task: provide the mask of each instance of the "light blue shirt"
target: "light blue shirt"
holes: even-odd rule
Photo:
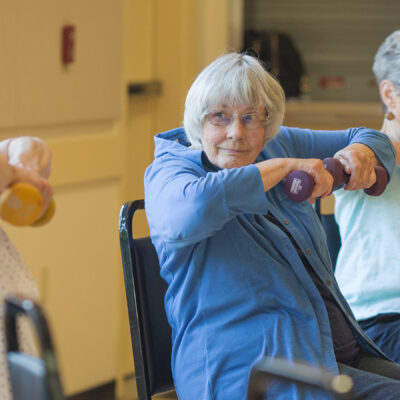
[[[400,312],[400,169],[398,165],[392,175],[391,181],[382,195],[378,197],[368,196],[362,191],[348,191],[340,190],[335,193],[335,217],[340,227],[342,246],[338,256],[336,271],[336,277],[342,291],[358,320],[366,319],[382,313]]]
[[[334,373],[338,372],[333,346],[330,325],[324,302],[287,235],[263,216],[269,211],[287,228],[320,278],[328,287],[353,326],[360,344],[374,354],[382,354],[359,328],[335,281],[323,229],[309,202],[297,203],[290,200],[283,191],[283,181],[265,193],[258,168],[254,164],[238,168],[213,171],[202,164],[202,152],[189,149],[184,130],[179,128],[155,137],[155,159],[145,172],[145,202],[151,237],[159,258],[162,277],[169,283],[165,299],[166,314],[173,330],[172,369],[179,400],[245,399],[250,369],[256,360],[265,355],[300,361],[323,367]],[[259,155],[258,161],[276,157],[325,158],[352,142],[360,142],[372,147],[383,164],[390,173],[394,166],[394,149],[385,135],[364,128],[333,132],[314,131],[282,127],[279,133]],[[276,382],[269,389],[270,399],[327,399],[331,397],[295,385]]]

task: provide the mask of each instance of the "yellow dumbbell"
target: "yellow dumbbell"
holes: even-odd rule
[[[27,183],[20,182],[15,184],[3,191],[0,196],[0,217],[11,224],[18,226],[41,226],[51,220],[55,212],[55,203],[53,198],[50,204],[43,216],[39,217],[43,209],[43,199],[38,189]]]

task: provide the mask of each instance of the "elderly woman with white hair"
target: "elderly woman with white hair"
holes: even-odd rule
[[[179,400],[218,399],[245,400],[249,373],[252,366],[261,356],[283,357],[352,376],[357,399],[396,399],[400,390],[400,366],[390,361],[359,327],[335,280],[323,230],[310,202],[293,202],[284,192],[284,179],[291,171],[300,170],[310,173],[316,182],[310,201],[331,193],[333,180],[320,159],[334,156],[340,159],[351,178],[345,189],[352,190],[370,187],[375,181],[374,165],[381,164],[390,175],[395,163],[395,152],[389,139],[383,134],[363,127],[334,132],[306,130],[281,126],[284,113],[284,93],[278,82],[268,74],[257,59],[248,55],[233,53],[218,58],[201,72],[187,94],[183,127],[155,136],[155,159],[145,173],[145,202],[151,237],[159,258],[162,276],[168,284],[165,300],[166,313],[172,329],[172,371]],[[328,395],[291,384],[276,382],[268,388],[268,399],[329,399]]]
[[[365,196],[363,192],[348,192],[340,190],[335,193],[335,215],[340,228],[342,243],[336,266],[336,275],[339,285],[361,326],[386,354],[399,363],[400,361],[400,230],[397,217],[400,217],[400,166],[397,165],[393,172],[391,181],[382,196],[375,198]],[[400,151],[400,29],[387,36],[377,51],[373,67],[383,105],[384,116],[381,132],[385,133]],[[397,163],[400,164],[399,150]]]

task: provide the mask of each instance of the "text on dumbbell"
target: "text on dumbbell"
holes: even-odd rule
[[[290,192],[294,194],[298,194],[302,189],[301,180],[297,178],[294,178],[292,182],[291,189],[290,187]]]

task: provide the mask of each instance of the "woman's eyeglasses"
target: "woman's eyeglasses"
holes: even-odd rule
[[[270,115],[268,114],[247,113],[240,115],[234,114],[228,111],[213,111],[206,114],[206,120],[210,123],[215,126],[226,127],[230,125],[235,118],[239,118],[240,121],[243,127],[250,130],[262,128],[264,127],[266,122],[270,119]]]

